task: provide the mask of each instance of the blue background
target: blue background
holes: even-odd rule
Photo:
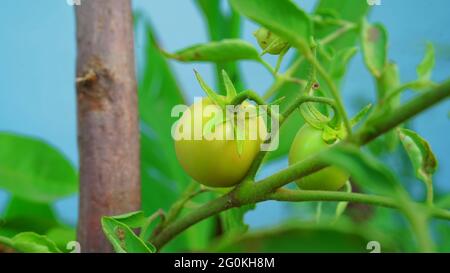
[[[74,10],[63,0],[1,0],[0,12],[0,130],[21,133],[44,139],[58,148],[77,166],[75,90],[74,86],[76,53]],[[390,56],[399,66],[403,82],[413,80],[416,74],[415,68],[423,56],[426,41],[434,42],[437,53],[437,61],[433,79],[440,82],[450,75],[450,43],[449,20],[450,1],[444,0],[423,1],[419,0],[381,0],[382,5],[373,8],[369,21],[380,21],[388,28],[390,39]],[[180,0],[133,0],[134,9],[142,11],[150,18],[164,47],[170,51],[208,40],[207,33],[201,16],[192,1]],[[450,149],[448,119],[449,103],[448,101],[417,117],[412,127],[429,141],[440,162],[440,167],[435,177],[436,186],[442,190],[450,190]],[[354,114],[358,109],[350,102],[359,101],[368,102],[374,98],[374,86],[359,54],[352,62],[343,90],[347,105]],[[182,64],[171,62],[180,84],[190,100],[202,94],[192,74],[192,68],[196,67],[209,83],[213,81],[213,66],[205,64]],[[247,221],[254,226],[263,226],[287,217],[282,205],[269,202],[258,205],[258,209],[248,214]],[[263,92],[271,82],[271,76],[259,64],[242,61],[241,65],[248,87]],[[59,215],[68,223],[75,224],[77,213],[77,195],[57,202],[56,207]],[[251,34],[258,26],[248,21],[244,21],[243,38],[257,45]],[[261,176],[287,165],[286,160],[281,160],[266,168]],[[135,43],[139,66],[143,48],[142,40],[138,37]],[[310,0],[295,1],[306,10],[311,10],[316,1]],[[0,212],[9,196],[0,190]],[[422,186],[417,182],[417,190]]]

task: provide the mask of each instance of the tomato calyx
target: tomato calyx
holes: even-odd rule
[[[314,103],[308,102],[300,105],[300,112],[303,118],[307,124],[314,128],[322,131],[322,140],[328,144],[332,144],[339,140],[343,139],[347,136],[347,132],[339,115],[335,108],[335,106],[331,104],[330,105],[333,109],[333,117],[331,118],[324,114],[315,107]],[[364,117],[366,117],[370,110],[372,105],[368,104],[359,111],[350,121],[352,127],[356,126]]]
[[[210,87],[206,83],[198,72],[194,70],[197,79],[202,89],[211,101],[220,108],[221,113],[214,113],[213,117],[207,122],[203,128],[202,134],[204,136],[213,132],[217,126],[228,123],[232,125],[234,139],[237,141],[237,146],[238,154],[241,155],[243,151],[244,141],[246,137],[245,132],[245,125],[248,120],[259,117],[262,113],[257,109],[248,113],[247,111],[249,107],[253,107],[254,106],[246,101],[247,98],[241,96],[238,100],[238,94],[235,87],[225,70],[222,70],[222,76],[226,91],[226,96],[221,96]]]
[[[202,89],[206,94],[215,104],[219,106],[223,109],[225,109],[226,105],[226,100],[221,96],[216,93],[212,88],[208,86],[199,73],[194,69],[194,71],[196,78],[200,85],[200,86]]]
[[[262,116],[264,109],[259,113],[257,107],[248,101],[252,101],[258,104],[264,104],[263,100],[259,98],[257,94],[249,90],[242,91],[238,94],[234,86],[226,73],[222,72],[227,93],[226,97],[220,95],[207,85],[198,72],[195,71],[196,78],[207,96],[196,102],[186,109],[181,117],[173,128],[176,154],[178,160],[185,171],[199,183],[209,187],[225,188],[235,186],[243,181],[255,158],[262,149],[268,136],[266,122]]]
[[[322,140],[326,142],[327,144],[331,144],[335,142],[339,139],[345,138],[346,134],[345,128],[342,125],[340,117],[337,113],[333,106],[334,116],[331,118],[325,115],[314,106],[314,103],[308,102],[300,105],[300,112],[304,119],[307,124],[316,129],[322,131]]]

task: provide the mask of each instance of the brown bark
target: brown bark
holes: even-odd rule
[[[133,37],[133,26],[130,0],[91,0],[82,2],[76,9],[77,41],[78,49],[77,66],[78,139],[80,166],[80,199],[78,237],[83,252],[109,252],[112,248],[103,233],[100,222],[101,217],[107,215],[115,215],[140,209],[139,138],[138,116]]]

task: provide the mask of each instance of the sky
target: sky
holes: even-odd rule
[[[74,10],[63,0],[2,0],[0,11],[0,131],[10,131],[40,138],[59,148],[76,166],[78,161],[76,137],[75,85],[74,87],[76,51]],[[427,40],[436,44],[437,61],[433,79],[440,82],[450,75],[450,20],[448,13],[450,1],[444,0],[423,1],[419,0],[381,0],[381,5],[373,8],[370,18],[370,22],[382,22],[389,31],[389,55],[400,67],[402,81],[414,80],[416,74],[415,68],[422,58]],[[145,13],[151,20],[157,31],[158,38],[167,50],[171,51],[208,40],[202,17],[191,0],[133,0],[133,8]],[[440,167],[434,180],[437,187],[450,191],[450,168],[444,168],[450,164],[449,119],[450,102],[448,101],[419,116],[413,121],[413,128],[429,141],[440,163]],[[352,62],[342,90],[346,104],[352,114],[359,110],[348,102],[357,100],[368,102],[373,99],[374,89],[372,79],[364,67],[361,56],[357,55]],[[183,64],[171,62],[179,82],[189,99],[202,95],[191,70],[195,67],[209,83],[213,81],[213,66],[205,64]],[[241,62],[241,66],[248,88],[262,92],[271,84],[271,77],[264,68],[252,62]],[[283,205],[270,203],[258,204],[258,209],[250,213],[246,220],[254,226],[262,226],[285,217]],[[75,224],[77,212],[77,196],[59,201],[55,206],[62,218],[69,223]],[[257,46],[251,34],[258,26],[246,20],[243,26],[243,38]],[[263,176],[288,165],[285,159],[265,169]],[[307,10],[312,10],[315,0],[297,0],[298,4]],[[135,41],[138,60],[143,47],[142,38]],[[0,211],[7,201],[8,195],[0,190]],[[413,96],[407,93],[406,98]]]

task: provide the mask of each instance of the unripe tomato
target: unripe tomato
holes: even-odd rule
[[[238,153],[237,141],[234,137],[226,139],[225,138],[208,140],[204,137],[198,140],[194,140],[194,129],[195,123],[198,123],[203,128],[212,117],[207,115],[206,111],[200,111],[200,105],[204,110],[207,105],[221,109],[208,98],[204,98],[189,107],[190,115],[185,112],[176,125],[175,136],[175,149],[177,158],[184,170],[193,178],[201,184],[212,187],[228,187],[233,186],[240,182],[246,174],[252,162],[260,150],[260,146],[263,142],[266,136],[267,131],[263,118],[259,116],[247,118],[245,125],[245,137],[242,141],[242,147],[241,154]],[[233,136],[233,125],[232,121],[227,121],[214,127],[216,134],[223,136]],[[182,133],[184,128],[191,128],[190,138],[177,140],[181,131]],[[249,103],[243,102],[244,107],[255,107]]]
[[[262,49],[268,53],[273,55],[277,55],[279,54],[288,47],[289,47],[289,44],[285,41],[267,29],[262,27],[253,33],[259,45]]]
[[[292,144],[289,154],[289,164],[291,165],[314,155],[327,148],[332,145],[326,143],[322,138],[322,131],[314,128],[309,125],[304,125],[297,133]],[[344,186],[350,175],[334,166],[329,166],[317,172],[297,180],[296,183],[301,189],[310,190],[325,190],[334,191],[339,189]]]

